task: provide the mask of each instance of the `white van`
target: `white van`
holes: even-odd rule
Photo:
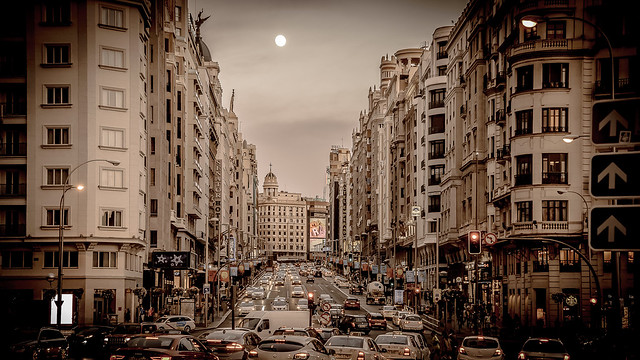
[[[273,331],[282,327],[293,328],[304,328],[309,326],[309,311],[252,311],[241,320],[238,327],[252,330],[259,335],[263,339],[270,336],[273,332]]]

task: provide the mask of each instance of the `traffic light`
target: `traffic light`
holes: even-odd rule
[[[348,261],[351,262],[353,261],[353,254],[351,253],[349,253],[348,257]]]
[[[312,303],[314,300],[314,294],[313,292],[309,292],[308,295],[308,299],[309,303]]]
[[[468,250],[469,254],[480,254],[481,252],[481,232],[478,230],[470,230],[468,233]]]

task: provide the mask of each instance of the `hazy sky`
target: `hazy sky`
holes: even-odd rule
[[[204,9],[203,16],[212,15],[201,27],[201,34],[221,68],[220,80],[224,91],[224,105],[228,108],[232,90],[235,89],[234,112],[238,115],[241,131],[248,142],[256,145],[260,189],[271,162],[281,190],[300,192],[305,196],[323,196],[326,168],[329,162],[329,152],[332,145],[341,145],[351,149],[351,133],[358,124],[359,113],[366,109],[368,88],[379,84],[379,66],[381,57],[403,48],[418,47],[425,41],[430,42],[434,30],[440,26],[452,25],[462,12],[468,0],[190,0],[190,11],[195,18],[199,9]],[[280,33],[288,39],[285,47],[277,47],[273,40]]]

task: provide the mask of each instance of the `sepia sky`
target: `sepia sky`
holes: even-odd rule
[[[204,16],[212,15],[202,26],[201,35],[221,68],[220,80],[224,91],[224,105],[228,108],[232,90],[235,89],[234,111],[239,118],[241,131],[247,141],[257,146],[258,173],[261,193],[263,181],[271,163],[282,191],[300,192],[305,196],[329,196],[323,193],[331,145],[340,145],[351,149],[351,135],[361,111],[366,110],[368,89],[379,84],[379,66],[381,57],[403,48],[420,47],[425,41],[430,42],[434,30],[440,26],[452,25],[463,11],[468,0],[190,0],[190,11],[194,19],[201,8]],[[279,33],[288,38],[285,47],[277,47],[274,40]]]

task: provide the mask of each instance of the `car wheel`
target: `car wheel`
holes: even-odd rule
[[[189,325],[187,325],[184,327],[184,331],[189,332],[190,332],[191,329]]]

